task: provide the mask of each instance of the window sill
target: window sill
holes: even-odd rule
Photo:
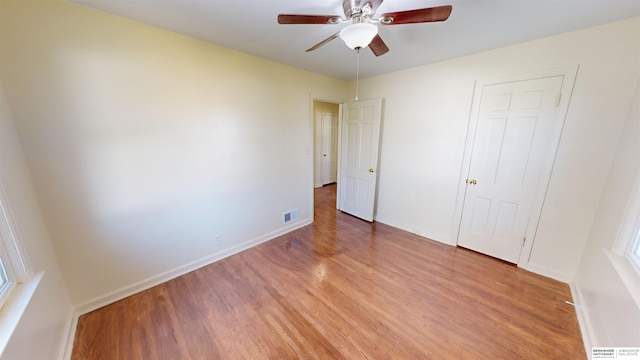
[[[0,356],[2,355],[12,335],[16,328],[44,274],[44,270],[25,282],[17,285],[11,294],[9,298],[0,311]]]
[[[635,302],[636,306],[640,309],[640,274],[636,270],[631,262],[624,256],[619,255],[605,249],[605,252],[611,263],[626,287]]]

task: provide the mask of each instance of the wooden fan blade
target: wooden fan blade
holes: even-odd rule
[[[278,23],[281,24],[334,24],[338,23],[342,20],[340,16],[332,15],[311,15],[289,14],[278,14]]]
[[[368,46],[376,56],[380,56],[388,52],[390,50],[379,35],[376,35]]]
[[[327,38],[319,43],[308,49],[304,52],[309,52],[314,50],[320,47],[333,40],[339,36],[339,32],[336,32],[336,33]]]
[[[447,20],[452,10],[452,6],[450,5],[428,8],[405,11],[381,14],[380,23],[383,25],[393,25],[414,23],[437,22]]]

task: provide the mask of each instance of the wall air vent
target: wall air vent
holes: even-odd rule
[[[283,213],[283,224],[286,224],[290,222],[298,220],[298,208],[291,210]]]

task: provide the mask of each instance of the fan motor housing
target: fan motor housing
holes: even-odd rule
[[[364,2],[360,0],[343,0],[343,8],[347,19],[351,19],[355,17],[368,16],[373,14],[373,6],[371,2],[365,0]]]

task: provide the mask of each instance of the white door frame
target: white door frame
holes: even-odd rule
[[[480,108],[482,90],[485,86],[510,82],[515,82],[548,77],[563,76],[560,100],[558,106],[560,113],[559,117],[561,122],[552,136],[553,140],[549,157],[545,163],[541,178],[546,179],[536,193],[531,212],[531,216],[525,234],[526,238],[517,265],[526,269],[528,264],[544,202],[559,145],[574,84],[578,70],[578,66],[567,67],[533,72],[477,81],[474,90],[461,171],[459,181],[452,236],[457,241],[462,220],[463,206],[467,188],[466,183],[471,163],[471,155]]]
[[[314,210],[315,204],[314,200],[315,178],[314,174],[315,170],[315,158],[314,154],[315,148],[315,132],[316,130],[314,124],[315,113],[314,108],[314,101],[336,104],[339,106],[338,115],[338,139],[340,138],[340,128],[342,121],[342,100],[334,98],[334,99],[315,95],[311,93],[309,95],[309,116],[308,125],[309,123],[308,145],[306,149],[306,153],[309,159],[309,176],[310,180],[309,187],[310,218],[313,223],[314,219]],[[340,143],[338,140],[338,154],[336,155],[339,162],[340,150]],[[338,168],[337,182],[340,178],[339,167]],[[339,200],[339,194],[337,194],[338,198]]]
[[[322,119],[323,115],[335,115],[339,120],[339,114],[330,112],[320,111],[315,111],[313,135],[313,148],[314,174],[314,188],[323,186],[322,173],[322,162],[323,158],[322,154],[322,144],[318,142],[318,138],[322,138],[322,136],[318,136],[322,131]],[[335,146],[335,152],[332,156],[337,164],[337,157],[338,139],[336,139]],[[320,101],[322,102],[334,104],[340,108],[340,105],[332,102]],[[338,122],[336,122],[336,135],[337,133],[337,126],[339,126]],[[320,170],[320,177],[318,180],[318,170]],[[313,101],[319,101],[318,99]]]
[[[342,144],[342,140],[341,142],[342,137],[343,115],[343,103],[339,104],[338,128],[338,139],[337,162],[337,183],[339,183],[341,178],[341,164]],[[339,206],[341,197],[340,186],[337,186],[336,193],[336,202],[335,206],[337,210],[341,207]]]

